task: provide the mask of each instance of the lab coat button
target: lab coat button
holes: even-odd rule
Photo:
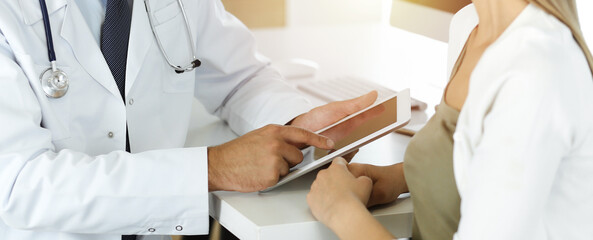
[[[183,229],[184,228],[180,225],[179,225],[174,228],[178,231],[182,231]]]
[[[157,231],[153,228],[149,228],[148,231],[151,232],[151,233]]]
[[[109,138],[113,138],[114,134],[113,132],[109,132],[108,135]]]
[[[134,104],[134,100],[132,97],[131,99],[129,99],[128,103],[130,104],[128,105],[133,105]]]

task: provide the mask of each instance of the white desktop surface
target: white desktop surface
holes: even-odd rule
[[[259,51],[274,61],[280,61],[292,58],[302,58],[312,60],[320,64],[320,68],[316,78],[321,79],[328,77],[351,75],[365,78],[396,90],[410,87],[412,96],[428,103],[428,108],[423,112],[415,113],[416,122],[423,122],[434,113],[434,107],[440,100],[446,80],[446,58],[447,44],[436,40],[387,26],[373,25],[348,25],[344,26],[298,27],[257,30],[253,31],[258,43]],[[306,196],[317,172],[312,172],[269,193],[214,192],[210,196],[210,215],[240,239],[337,239],[331,231],[313,217],[306,202]],[[362,148],[353,161],[378,165],[385,165],[401,162],[410,137],[392,133]],[[194,117],[200,120],[191,128],[186,146],[215,145],[232,139],[237,136],[221,121],[205,113],[202,107],[197,104],[194,108]],[[410,237],[412,224],[412,206],[411,199],[405,198],[392,203],[371,209],[372,214],[397,237]]]
[[[241,239],[337,239],[335,235],[321,223],[316,220],[311,213],[306,201],[306,196],[309,191],[310,186],[316,175],[316,171],[286,184],[279,188],[270,192],[258,193],[214,192],[210,198],[210,214],[231,232]],[[397,236],[404,237],[411,237],[412,211],[412,203],[410,198],[400,199],[395,203],[373,208],[372,212],[375,217]],[[410,137],[394,134],[390,134],[372,146],[368,146],[360,150],[355,162],[361,162],[360,159],[382,159],[391,154],[387,151],[378,151],[386,148],[400,156],[404,150]],[[401,157],[393,161],[401,161]]]

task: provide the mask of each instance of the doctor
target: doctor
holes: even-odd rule
[[[0,240],[46,239],[59,240],[89,239],[118,240],[125,234],[146,235],[137,239],[161,239],[160,235],[192,235],[208,233],[208,192],[214,190],[257,191],[272,185],[294,165],[303,159],[298,147],[309,145],[330,149],[334,142],[312,132],[371,104],[377,95],[371,94],[346,102],[334,103],[312,110],[307,101],[283,82],[281,76],[256,54],[254,40],[249,31],[235,18],[226,12],[219,0],[160,0],[144,1],[106,0],[2,0],[0,4],[0,165]],[[183,148],[190,120],[190,108],[195,97],[210,111],[226,121],[242,137],[222,145],[211,147]]]

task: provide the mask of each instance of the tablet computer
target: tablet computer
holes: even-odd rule
[[[312,146],[303,150],[304,158],[302,162],[291,168],[290,173],[280,179],[277,184],[260,192],[266,192],[274,189],[303,175],[332,161],[334,158],[346,155],[375,140],[404,126],[410,121],[411,115],[411,100],[408,88],[378,101],[372,105],[337,122],[327,127],[316,132],[317,133],[328,137],[334,141],[335,145],[334,150],[329,150],[319,149]]]

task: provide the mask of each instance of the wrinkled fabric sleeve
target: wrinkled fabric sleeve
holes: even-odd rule
[[[196,43],[198,56],[202,61],[202,65],[196,72],[195,96],[206,108],[209,112],[218,116],[225,120],[234,131],[240,135],[268,124],[285,124],[297,116],[308,111],[312,108],[311,104],[292,87],[287,84],[277,70],[270,67],[268,59],[257,53],[255,40],[251,32],[236,18],[227,12],[220,1],[201,1],[200,6],[208,11],[201,10],[206,15],[197,17],[205,18],[198,22],[205,24],[197,27],[199,37]]]

